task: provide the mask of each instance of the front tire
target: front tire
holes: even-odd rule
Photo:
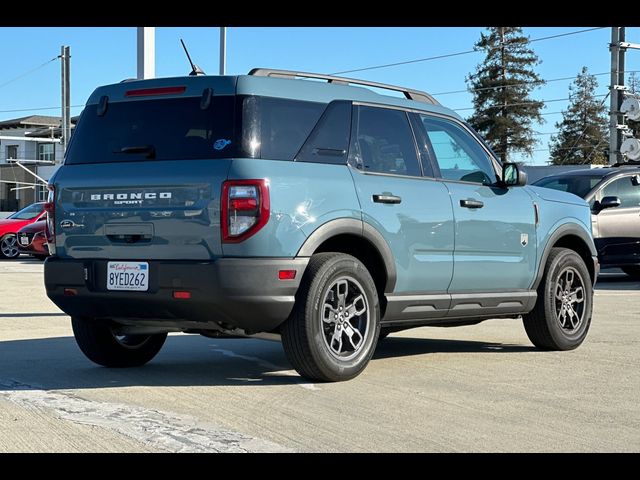
[[[374,282],[365,266],[355,257],[339,253],[321,253],[312,256],[306,270],[296,297],[296,303],[290,316],[281,329],[283,347],[288,359],[300,375],[315,381],[344,381],[355,377],[363,371],[374,352],[380,329],[380,312],[378,296]]]
[[[543,280],[538,288],[538,297],[535,307],[529,314],[523,315],[523,321],[526,332],[531,341],[536,347],[546,350],[569,350],[577,348],[585,339],[591,323],[593,295],[592,283],[586,265],[580,256],[574,251],[564,248],[553,248],[546,262]]]
[[[0,239],[0,258],[13,259],[17,258],[20,254],[18,250],[17,238],[17,234],[7,234]]]
[[[112,326],[106,323],[78,317],[72,317],[72,327],[77,344],[88,359],[102,366],[119,368],[124,367],[135,367],[143,365],[155,357],[162,347],[167,337],[167,333],[147,335],[125,335],[119,336],[115,334]]]

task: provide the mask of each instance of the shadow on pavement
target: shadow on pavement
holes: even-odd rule
[[[602,290],[640,290],[640,279],[631,277],[618,269],[603,269],[598,277],[598,280],[595,287],[595,291]]]
[[[286,385],[303,385],[310,383],[295,372],[287,360],[280,343],[254,339],[210,339],[194,335],[171,335],[156,358],[144,367],[125,369],[109,369],[97,366],[83,356],[72,337],[17,340],[0,342],[0,391],[31,387],[49,390],[62,389],[107,388],[133,386],[153,386]],[[391,336],[379,345],[374,356],[374,361],[388,358],[442,352],[530,352],[534,347],[516,345],[506,345],[473,341],[464,341],[398,337]]]
[[[375,353],[373,359],[380,359],[434,353],[507,353],[530,352],[538,350],[533,346],[529,345],[520,345],[493,343],[477,341],[468,341],[441,339],[413,338],[407,337],[396,337],[393,334],[379,343]]]

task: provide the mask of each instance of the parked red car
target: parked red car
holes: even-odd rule
[[[46,219],[42,219],[24,227],[17,233],[17,246],[20,253],[31,255],[38,259],[43,260],[49,255],[45,230],[46,226]]]
[[[17,242],[17,234],[20,229],[37,221],[45,218],[44,202],[41,202],[32,204],[4,219],[0,220],[0,258],[17,258],[20,254]]]

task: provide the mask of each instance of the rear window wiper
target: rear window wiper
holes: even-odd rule
[[[142,153],[146,154],[146,158],[154,159],[156,155],[155,148],[153,145],[142,145],[140,146],[130,146],[122,147],[119,152],[127,154],[138,154]]]

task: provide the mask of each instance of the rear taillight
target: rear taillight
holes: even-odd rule
[[[223,183],[221,202],[221,219],[222,241],[226,243],[235,243],[245,240],[257,232],[268,222],[270,213],[270,205],[268,181],[264,179],[256,180],[228,180]]]
[[[50,252],[53,256],[55,253],[55,187],[50,184],[46,187],[49,189],[47,202],[45,203],[44,208],[47,214],[46,228],[45,229],[47,242],[49,245]]]

